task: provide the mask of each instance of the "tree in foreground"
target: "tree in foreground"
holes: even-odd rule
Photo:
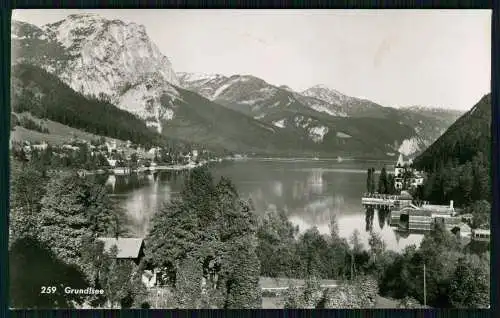
[[[51,179],[46,188],[46,194],[41,201],[41,210],[39,220],[41,226],[40,239],[50,245],[58,257],[70,263],[77,262],[80,257],[84,236],[92,237],[114,235],[117,231],[118,216],[113,211],[107,194],[103,186],[95,184],[90,181],[74,175],[60,175]]]
[[[284,298],[284,309],[294,309],[305,308],[309,309],[320,308],[324,308],[324,303],[326,300],[324,296],[325,294],[321,289],[320,285],[320,281],[315,277],[310,277],[306,278],[304,286],[298,287],[291,284],[285,293]]]
[[[244,309],[261,308],[262,302],[259,285],[260,269],[260,264],[255,250],[256,244],[256,240],[251,238],[242,238],[232,243],[227,255],[222,280],[224,282],[226,298],[224,304],[224,308],[229,309]]]
[[[77,266],[67,264],[56,257],[49,247],[32,237],[24,237],[13,242],[9,251],[10,284],[10,306],[14,308],[23,309],[35,309],[74,308],[80,304],[85,300],[81,295],[69,295],[64,293],[63,288],[69,286],[76,289],[85,288],[89,286],[85,276]],[[54,293],[52,289],[41,290],[45,287],[48,288],[54,287],[57,289]]]
[[[449,290],[449,297],[454,308],[487,308],[490,303],[490,278],[489,261],[476,255],[466,255],[460,259],[457,267],[452,275]]]
[[[216,185],[207,169],[203,167],[191,171],[181,192],[181,199],[166,205],[154,216],[152,229],[147,239],[147,258],[149,263],[156,267],[165,268],[169,278],[169,283],[177,294],[177,306],[184,308],[223,308],[253,308],[260,305],[258,282],[260,266],[256,251],[256,222],[252,206],[240,199],[235,188],[228,179],[222,179]]]
[[[39,215],[41,208],[41,198],[45,195],[46,191],[45,186],[47,179],[42,173],[35,169],[30,165],[24,165],[21,170],[13,170],[11,179],[10,212],[10,227],[12,235],[11,241],[25,237],[37,237],[39,229]]]
[[[284,309],[295,309],[304,308],[303,300],[301,291],[296,286],[290,285],[287,290],[284,296]]]
[[[489,230],[490,226],[491,206],[489,202],[485,200],[479,200],[481,201],[476,201],[466,208],[466,211],[472,214],[473,217],[472,222],[472,228],[485,228]]]

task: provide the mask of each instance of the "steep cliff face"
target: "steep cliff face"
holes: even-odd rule
[[[66,19],[39,28],[25,23],[13,22],[13,54],[16,61],[33,63],[56,75],[67,85],[86,96],[94,96],[111,101],[119,107],[135,114],[161,129],[161,119],[172,117],[173,112],[170,108],[173,101],[180,96],[172,85],[178,85],[178,80],[169,60],[148,37],[144,26],[117,20],[108,20],[94,14],[69,15]]]

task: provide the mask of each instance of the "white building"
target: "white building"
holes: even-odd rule
[[[159,154],[160,150],[160,148],[158,147],[154,147],[150,149],[149,149],[147,153],[151,156],[153,156],[153,157]]]
[[[405,162],[402,154],[399,154],[398,160],[397,161],[395,167],[394,173],[395,177],[402,177],[405,171],[405,166],[407,166],[407,163]]]
[[[78,151],[80,148],[79,147],[66,144],[62,146],[62,148],[67,150],[74,151]]]
[[[408,181],[407,185],[411,187],[416,187],[423,184],[424,180],[423,176],[419,173],[414,171],[412,167],[413,161],[410,159],[405,160],[404,156],[400,153],[397,161],[394,167],[394,172],[395,180],[394,185],[397,190],[403,189],[404,185],[404,181],[403,176],[408,172],[410,172],[414,175]]]
[[[46,150],[48,146],[48,144],[44,141],[43,143],[35,145],[32,146],[33,149],[40,150]]]
[[[412,187],[417,187],[423,185],[424,181],[424,177],[422,175],[416,174],[415,175],[412,179],[411,177],[411,183],[410,183]]]
[[[396,190],[402,190],[403,188],[403,178],[397,177],[394,180],[394,186]]]
[[[117,145],[116,141],[112,140],[114,141],[108,142],[106,142],[106,147],[107,145],[108,152],[112,152],[113,150],[117,150]]]
[[[116,167],[117,160],[113,159],[109,159],[107,158],[108,163],[110,166],[111,167]]]

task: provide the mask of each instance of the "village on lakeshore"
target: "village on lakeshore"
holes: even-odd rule
[[[110,173],[117,175],[126,175],[137,172],[168,170],[183,170],[195,168],[211,162],[221,162],[225,160],[244,160],[247,155],[231,154],[223,157],[207,150],[190,149],[183,152],[168,151],[164,148],[156,146],[148,149],[134,144],[130,141],[107,140],[102,138],[91,141],[84,139],[72,138],[70,142],[60,145],[51,145],[45,141],[38,143],[31,143],[27,141],[10,142],[10,149],[29,160],[32,156],[47,152],[56,157],[62,162],[68,161],[75,157],[80,156],[91,162],[88,168],[82,167],[77,173],[83,176],[91,174]]]

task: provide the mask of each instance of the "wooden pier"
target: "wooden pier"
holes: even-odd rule
[[[411,196],[403,195],[393,195],[373,193],[367,193],[363,195],[361,201],[363,206],[369,208],[381,208],[385,207],[390,208],[400,208],[411,205],[412,200]]]

